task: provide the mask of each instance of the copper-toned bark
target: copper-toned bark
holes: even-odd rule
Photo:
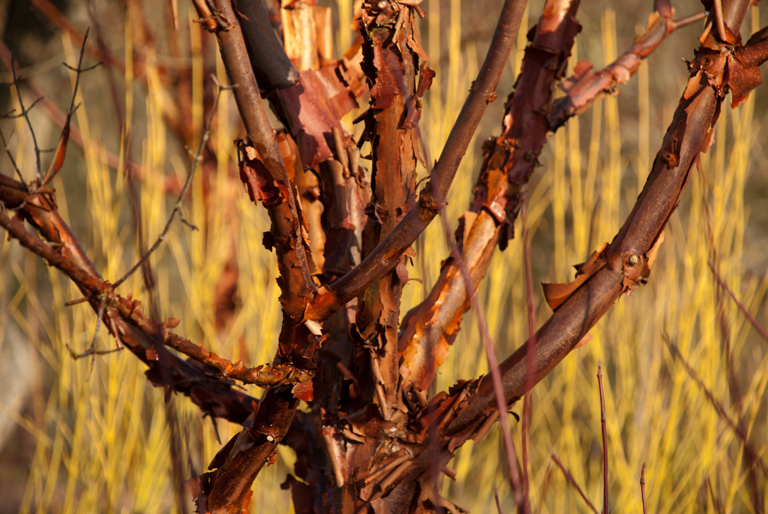
[[[310,276],[312,265],[305,249],[301,223],[289,172],[286,168],[264,108],[258,87],[246,49],[241,28],[229,0],[221,0],[217,5],[220,18],[229,25],[215,29],[222,56],[232,83],[237,104],[249,138],[258,155],[261,162],[271,178],[280,190],[279,197],[274,199],[274,205],[268,205],[272,220],[278,227],[273,226],[272,236],[277,243],[278,258],[281,268],[281,275],[286,282],[282,288],[281,302],[285,313],[297,321],[303,317],[307,296],[313,292],[314,286]],[[301,276],[291,280],[286,279],[285,271],[291,273],[294,266],[300,270]],[[281,260],[281,250],[285,251]]]
[[[457,243],[476,288],[485,275],[494,249],[500,236],[504,242],[511,234],[517,214],[521,190],[535,166],[549,130],[546,115],[552,96],[552,87],[557,79],[562,78],[574,39],[580,28],[575,16],[579,1],[548,0],[539,23],[529,34],[531,45],[527,48],[514,94],[510,96],[503,119],[504,132],[497,140],[486,142],[483,169],[474,189],[474,196],[469,211],[462,216],[457,234]],[[426,390],[446,357],[450,346],[457,335],[462,317],[470,305],[464,281],[458,264],[450,257],[443,266],[440,277],[427,298],[404,319],[400,342],[401,366],[408,370],[408,380],[418,389]]]
[[[450,185],[487,105],[495,98],[495,89],[513,46],[525,5],[525,0],[506,0],[504,4],[488,54],[449,136],[442,153],[433,170],[429,185],[421,193],[419,202],[412,208],[398,225],[359,266],[329,286],[321,288],[306,314],[309,319],[324,319],[332,312],[361,293],[366,286],[379,279],[398,265],[403,254],[437,214],[438,205],[435,198],[446,198]]]
[[[308,248],[307,229],[301,213],[294,181],[296,158],[288,144],[282,152],[268,120],[246,48],[242,30],[230,0],[221,0],[217,2],[216,33],[222,57],[233,85],[237,103],[249,141],[239,143],[241,178],[252,200],[261,200],[267,209],[272,223],[270,232],[265,234],[264,243],[267,248],[275,250],[278,262],[283,322],[275,363],[305,370],[312,369],[313,355],[321,340],[303,322],[307,303],[315,288],[311,277],[314,267]],[[268,391],[262,400],[263,410],[257,414],[253,426],[245,427],[238,438],[253,441],[247,445],[240,444],[224,448],[221,457],[210,466],[216,470],[203,476],[197,500],[211,510],[240,508],[250,493],[251,484],[289,427],[299,399],[312,399],[311,381],[301,381],[296,384],[282,385]],[[263,427],[269,427],[269,434],[263,434]]]

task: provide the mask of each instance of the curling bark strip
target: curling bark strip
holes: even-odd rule
[[[249,139],[258,154],[258,159],[263,165],[280,191],[282,198],[267,206],[273,223],[272,236],[286,247],[280,263],[283,280],[288,277],[282,273],[298,265],[301,276],[282,284],[281,302],[285,314],[297,321],[302,320],[308,296],[315,290],[311,275],[313,267],[305,249],[300,216],[292,182],[278,147],[274,132],[269,123],[245,44],[241,27],[230,0],[219,0],[216,5],[218,9],[217,19],[229,26],[218,26],[215,30],[224,63],[234,88],[235,99]],[[280,226],[275,226],[277,219]]]
[[[474,195],[469,211],[462,216],[457,233],[457,244],[476,288],[485,275],[497,241],[510,239],[518,211],[521,186],[526,183],[537,162],[537,158],[546,140],[549,129],[546,114],[551,101],[553,84],[563,76],[571,49],[580,26],[575,16],[580,1],[548,0],[539,23],[529,35],[531,42],[526,51],[516,88],[508,101],[503,120],[504,132],[500,137],[485,144],[483,169],[474,189]],[[408,370],[408,380],[416,389],[427,390],[458,332],[462,317],[471,305],[458,264],[450,257],[443,267],[440,277],[427,298],[405,317],[400,338],[400,364]],[[507,170],[523,169],[513,183]]]
[[[298,194],[293,181],[297,159],[289,147],[282,154],[267,117],[239,22],[230,0],[218,0],[215,31],[222,57],[232,83],[238,108],[250,141],[239,143],[240,176],[252,201],[262,200],[271,218],[271,231],[265,235],[264,244],[269,249],[275,248],[278,260],[283,318],[275,364],[292,366],[304,370],[312,369],[314,353],[322,340],[303,323],[307,303],[316,289],[311,277],[315,267],[307,250],[306,229],[297,199]],[[271,462],[277,446],[289,428],[300,399],[312,400],[312,381],[304,381],[296,384],[283,384],[267,391],[257,411],[210,465],[215,470],[200,477],[195,492],[201,511],[238,510],[248,501],[251,485],[265,464]]]
[[[317,295],[306,311],[307,319],[324,320],[332,312],[358,295],[366,287],[394,268],[400,261],[400,257],[437,214],[439,206],[434,198],[445,198],[451,183],[488,103],[494,100],[496,87],[514,43],[525,6],[526,0],[506,0],[486,58],[447,140],[443,151],[432,173],[429,185],[422,191],[418,202],[407,214],[393,231],[374,250],[360,265],[330,285],[319,289]],[[433,194],[433,187],[438,194]]]
[[[401,5],[398,12],[389,3],[385,11],[373,6],[364,13],[362,23],[371,20],[363,30],[363,67],[370,89],[370,107],[365,116],[366,131],[360,140],[371,140],[371,174],[372,199],[368,209],[368,220],[363,231],[363,255],[368,254],[398,226],[407,211],[415,205],[415,179],[418,151],[418,140],[414,122],[420,115],[417,80],[430,81],[433,74],[424,64],[419,75],[419,58],[426,58],[415,29],[413,8]],[[376,403],[384,419],[389,419],[396,400],[398,378],[397,339],[402,288],[407,279],[404,256],[397,267],[366,288],[359,297],[356,317],[355,358],[358,381],[363,385],[364,403]]]

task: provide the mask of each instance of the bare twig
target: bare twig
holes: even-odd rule
[[[670,18],[663,15],[652,16],[645,31],[636,38],[632,46],[604,69],[595,73],[591,71],[592,65],[586,61],[581,61],[574,70],[575,75],[563,81],[561,87],[567,95],[554,102],[549,115],[550,130],[555,130],[563,125],[567,119],[579,113],[606,94],[611,94],[616,90],[616,86],[627,82],[638,70],[642,62],[646,58],[675,30],[701,19],[704,14],[698,13],[675,22],[672,18],[669,10]]]
[[[645,491],[645,463],[643,463],[641,470],[640,484],[641,492],[642,505],[643,509],[643,514],[647,514],[646,504]]]
[[[8,157],[20,181],[25,188],[28,193],[29,191],[29,187],[26,183],[20,169],[19,169],[15,160],[9,148],[8,143],[2,130],[0,128],[0,139],[2,139],[4,150]],[[13,131],[12,134],[8,137],[12,137]]]
[[[46,205],[52,205],[46,198],[48,193],[36,196],[25,193],[22,184],[0,174],[0,199],[6,207],[11,208],[27,203],[17,211],[38,228],[47,243],[29,233],[19,219],[11,219],[0,209],[0,225],[23,246],[66,274],[89,300],[91,307],[98,312],[99,304],[92,300],[106,294],[111,298],[105,308],[117,313],[115,317],[107,314],[113,334],[138,357],[149,366],[148,377],[154,385],[166,387],[186,395],[206,413],[238,423],[243,423],[252,411],[255,399],[236,390],[223,381],[210,377],[197,368],[171,354],[162,346],[156,345],[163,332],[163,327],[158,323],[148,320],[134,302],[121,298],[102,280],[65,223],[55,209],[42,209]],[[174,334],[166,332],[168,340],[181,339]],[[161,379],[161,374],[172,378],[170,383]]]
[[[692,367],[682,355],[679,350],[671,341],[665,333],[662,338],[673,356],[683,367],[688,374],[699,387],[705,395],[723,421],[730,427],[733,432],[741,441],[748,455],[760,468],[768,477],[768,467],[760,457],[754,450],[749,443],[747,435],[737,423],[731,419],[722,403],[716,399],[710,389],[705,385],[703,381]]]
[[[531,244],[528,223],[528,208],[526,198],[522,194],[522,237],[526,298],[528,325],[528,334],[530,343],[526,357],[526,392],[524,400],[522,420],[523,424],[522,429],[523,477],[524,491],[526,504],[529,500],[528,441],[532,411],[532,390],[534,385],[535,373],[536,322],[535,303],[533,280],[533,274],[531,258]]]
[[[442,193],[437,189],[434,194],[440,209],[440,220],[447,243],[451,246],[451,255],[460,271],[468,297],[477,320],[478,326],[484,346],[489,369],[497,399],[496,404],[499,414],[499,418],[509,472],[511,485],[519,512],[529,514],[530,508],[527,496],[519,475],[515,448],[511,436],[511,430],[507,414],[508,406],[504,399],[502,379],[498,360],[483,311],[477,297],[477,291],[473,283],[472,278],[464,260],[460,249],[451,236],[450,228],[444,212],[444,199],[438,195]],[[426,148],[417,125],[417,131],[428,162],[430,162]]]
[[[763,327],[759,323],[743,304],[739,300],[728,285],[724,282],[717,272],[711,259],[708,261],[708,265],[716,281],[720,287],[726,291],[733,300],[739,309],[749,321],[756,330],[765,341],[768,342],[768,331]]]
[[[577,492],[590,509],[596,514],[599,514],[595,507],[586,496],[580,487],[571,474],[563,465],[558,458],[551,446],[549,448],[550,450],[551,458],[562,472],[567,481]]]
[[[708,491],[709,494],[713,503],[713,506],[717,514],[724,514],[724,507],[722,503],[716,494],[713,487],[708,475],[705,480]]]
[[[715,25],[717,28],[719,38],[723,42],[727,42],[728,40],[726,33],[725,25],[723,15],[722,0],[714,0],[714,9],[711,15],[715,17]]]
[[[222,91],[234,89],[237,85],[231,86],[222,86],[218,81],[214,75],[211,75],[213,81],[217,87],[217,92],[211,110],[210,114],[192,163],[191,169],[175,203],[172,211],[163,229],[154,243],[150,248],[129,271],[113,284],[114,289],[120,285],[136,271],[151,255],[165,239],[173,221],[177,213],[178,213],[183,222],[193,230],[199,230],[195,226],[186,221],[181,211],[182,201],[191,183],[195,173],[202,159],[202,154],[205,146],[210,136],[212,122]]]
[[[86,43],[90,29],[87,29],[84,36],[77,67],[74,68],[63,62],[65,67],[75,72],[76,76],[70,103],[66,116],[59,143],[56,149],[56,153],[39,187],[44,187],[53,179],[57,172],[61,169],[66,153],[67,146],[71,130],[70,126],[72,117],[79,106],[75,105],[77,95],[82,74],[98,67],[102,63],[100,62],[87,68],[82,67]]]
[[[498,493],[498,489],[494,484],[494,496],[498,514],[503,514],[502,507],[501,509],[500,501]]]
[[[602,440],[603,448],[603,458],[604,504],[603,513],[609,514],[608,468],[607,442],[606,429],[606,418],[604,392],[603,387],[601,363],[599,360],[597,375],[599,388],[601,415]]]

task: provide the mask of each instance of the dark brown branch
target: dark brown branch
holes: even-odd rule
[[[358,295],[367,286],[394,268],[400,260],[401,255],[405,252],[436,215],[438,206],[434,197],[445,198],[456,172],[488,103],[495,98],[495,89],[513,46],[525,5],[525,0],[506,0],[487,56],[449,136],[442,153],[433,171],[429,186],[423,190],[419,201],[386,239],[356,268],[329,286],[320,289],[317,296],[307,312],[307,317],[311,319],[323,319],[336,309]],[[440,194],[434,196],[433,191]]]

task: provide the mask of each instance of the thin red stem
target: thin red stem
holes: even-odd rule
[[[599,360],[597,375],[599,387],[601,414],[602,442],[603,448],[603,458],[604,500],[604,513],[609,514],[609,500],[608,477],[608,460],[607,447],[606,424],[606,419],[604,393],[602,375],[601,363]]]

